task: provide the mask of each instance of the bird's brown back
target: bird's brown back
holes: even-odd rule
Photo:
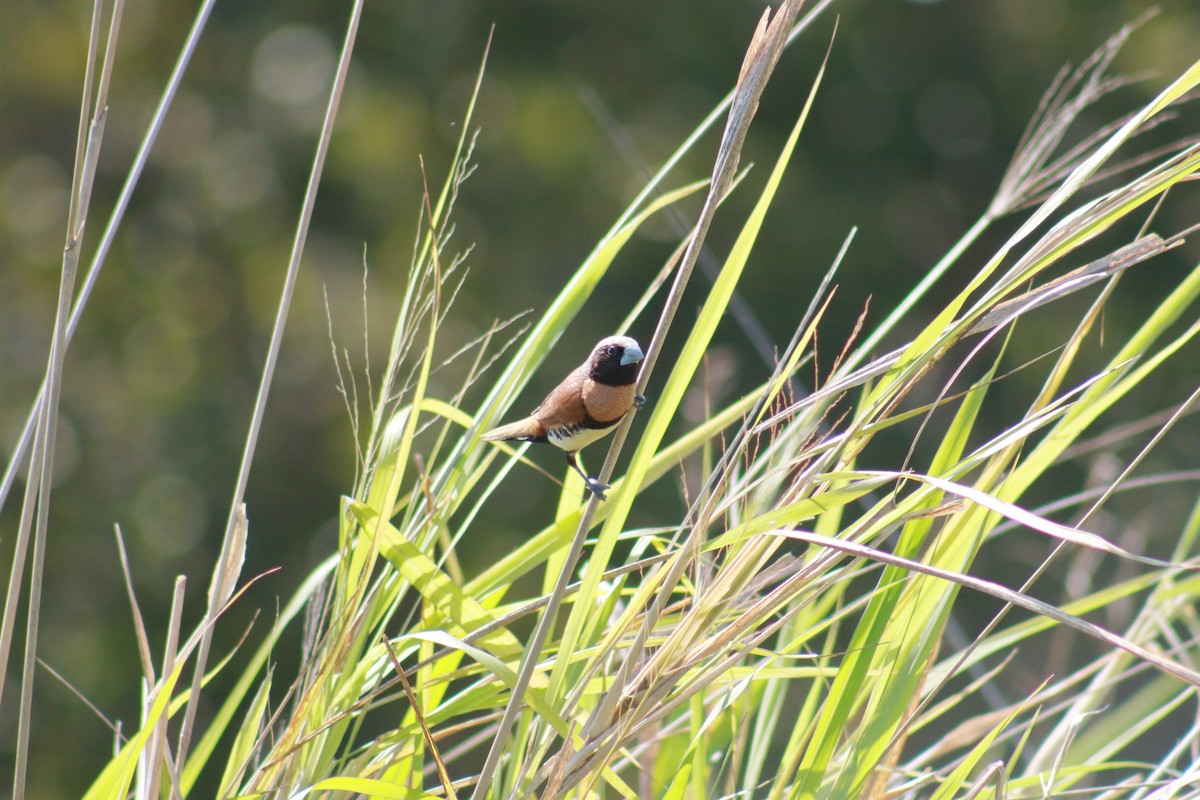
[[[547,430],[565,425],[576,424],[585,418],[584,387],[589,382],[587,365],[583,365],[572,372],[545,398],[532,415],[543,428]]]

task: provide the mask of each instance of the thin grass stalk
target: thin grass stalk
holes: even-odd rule
[[[34,440],[30,460],[29,478],[24,490],[18,527],[6,596],[3,623],[0,627],[0,697],[2,697],[6,679],[9,657],[16,627],[16,617],[21,597],[21,592],[30,541],[30,533],[33,529],[38,483],[32,476],[40,474],[44,452],[39,438]],[[31,421],[40,418],[40,403],[37,407],[38,415],[29,417]]]
[[[659,191],[659,186],[668,174],[674,171],[683,157],[696,143],[722,116],[730,106],[738,92],[736,84],[683,142],[670,157],[649,180],[614,226],[621,227],[629,221],[649,198]],[[785,48],[790,46],[835,0],[819,0],[791,29],[784,44]]]
[[[165,675],[174,672],[178,661],[180,637],[185,599],[186,581],[185,576],[178,576],[174,584],[168,629],[164,649],[162,673]],[[176,762],[170,750],[167,727],[168,719],[164,717],[158,722],[158,731],[155,737],[156,746],[161,754],[161,761],[157,760],[152,769],[150,779],[147,783],[148,788],[146,800],[153,800],[157,793],[160,766],[165,763],[169,770],[170,784],[170,793],[172,800],[179,800],[182,796],[180,790]]]
[[[13,797],[24,797],[31,735],[33,692],[38,660],[37,653],[46,542],[47,538],[59,404],[67,340],[66,330],[74,293],[82,240],[99,156],[107,107],[107,93],[123,8],[123,0],[116,0],[110,22],[106,53],[97,85],[95,71],[103,6],[102,0],[95,0],[76,147],[76,154],[54,329],[45,380],[47,388],[46,402],[42,404],[37,427],[37,449],[42,453],[36,479],[31,471],[30,482],[37,484],[37,506],[34,524],[25,647],[13,782]],[[95,84],[97,92],[94,107],[91,93]],[[28,529],[22,529],[17,536],[26,538]],[[7,648],[3,660],[7,663]]]
[[[143,723],[155,728],[139,758],[135,796],[144,800],[152,800],[161,795],[161,771],[164,765],[168,768],[170,797],[174,800],[181,797],[178,787],[178,778],[170,751],[167,729],[168,720],[165,715],[154,723],[150,723],[154,699],[157,695],[155,678],[151,669],[144,677],[145,695],[143,699]],[[177,659],[186,584],[186,578],[178,575],[174,585],[163,657],[163,674],[167,675],[175,670]]]
[[[631,137],[619,125],[596,91],[586,86],[580,93],[583,101],[629,166],[649,180],[653,177],[645,158]],[[769,367],[773,365],[774,348],[766,329],[743,295],[736,293],[730,302],[731,312],[746,338],[763,363]],[[666,211],[666,218],[675,235],[683,244],[678,252],[680,256],[691,236],[685,215],[672,205]],[[710,249],[703,248],[698,263],[703,274],[711,281],[716,281],[720,265]],[[639,302],[616,332],[623,335],[633,320],[639,317],[643,306]],[[662,284],[656,279],[643,296],[644,301]],[[662,282],[670,271],[669,267],[659,274]],[[662,191],[655,187],[656,194]]]
[[[67,342],[72,338],[123,220],[134,190],[149,159],[150,154],[180,85],[216,0],[203,0],[181,51],[151,119],[123,184],[79,290],[76,294],[67,327]],[[0,484],[0,509],[4,505],[26,452],[33,439],[34,430],[46,390],[44,380],[38,391],[12,453]]]
[[[638,592],[639,599],[657,592],[655,603],[645,616],[638,633],[624,657],[616,678],[617,686],[625,686],[631,679],[633,687],[639,685],[643,677],[630,679],[628,672],[639,659],[647,637],[668,597],[680,579],[683,569],[694,560],[699,538],[707,527],[702,518],[692,525],[688,536],[669,564],[644,580]],[[805,108],[779,158],[751,219],[744,228],[714,292],[701,314],[702,318],[713,319],[710,306],[727,296],[727,290],[739,274],[765,209],[765,204],[773,192],[801,129],[820,79],[819,74],[809,95]],[[604,563],[611,551],[614,522],[628,510],[629,501],[625,499],[614,517],[607,521],[589,571],[590,593],[596,588],[595,565]],[[618,692],[613,690],[592,712],[585,732],[593,734],[601,728],[607,728],[615,709]],[[676,364],[665,390],[675,392],[668,400],[664,392],[664,403],[678,402],[679,376],[690,375],[695,366],[682,361]],[[789,369],[781,364],[763,396],[757,399],[756,408],[765,407],[769,397],[780,389]],[[639,453],[657,446],[656,438],[663,432],[652,423],[639,444]],[[655,664],[670,660],[668,648],[660,648],[640,671],[641,676],[655,671]],[[563,638],[563,647],[572,650],[576,647],[571,625],[580,617],[575,614]],[[799,346],[790,349],[783,363],[793,366],[800,353]],[[637,480],[639,473],[636,456],[628,478]],[[710,331],[695,330],[689,340],[690,345],[698,337],[709,335]],[[630,605],[630,609],[641,607],[640,600]],[[558,664],[555,673],[563,673],[563,666]],[[574,637],[579,635],[577,626]]]
[[[699,222],[685,252],[672,289],[646,352],[645,362],[639,373],[637,392],[644,391],[697,259],[709,226],[717,208],[735,175],[742,145],[762,91],[778,59],[802,3],[786,0],[772,19],[765,13],[748,53],[731,106],[729,119],[721,143],[710,189],[701,212]],[[599,501],[594,494],[586,507],[554,588],[537,628],[523,655],[517,679],[472,796],[472,800],[481,800],[492,787],[493,778],[515,719],[523,705],[525,693],[579,557]],[[601,482],[606,481],[611,474],[636,412],[630,412],[618,428],[599,476]]]
[[[302,256],[339,105],[344,90],[364,0],[355,0],[349,18],[341,55],[334,78],[303,201],[262,375],[249,426],[218,562],[218,570],[231,560],[233,540],[263,417]],[[205,616],[207,623],[198,648],[190,695],[178,738],[177,757],[181,763],[186,760],[210,647],[214,621],[233,587],[222,580],[215,584]]]
[[[148,160],[150,152],[173,100],[215,0],[206,0],[198,12],[191,31],[145,134],[81,286],[76,296],[67,325],[65,339],[69,343],[78,325],[83,311],[113,242],[135,187]],[[16,614],[28,548],[34,495],[38,482],[29,479],[26,489],[6,594],[4,615],[0,628],[0,695],[7,684],[6,675],[16,621]],[[44,378],[12,453],[0,484],[0,509],[4,505],[30,444],[34,441],[34,432],[46,398],[48,380]],[[42,470],[42,452],[35,446],[29,461],[29,476],[38,475]],[[72,210],[80,205],[72,200]]]

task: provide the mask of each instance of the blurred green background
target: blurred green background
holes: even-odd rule
[[[332,362],[324,302],[327,294],[337,343],[364,369],[363,325],[369,329],[371,365],[378,375],[416,234],[423,155],[431,186],[441,184],[491,25],[495,34],[477,116],[476,170],[459,197],[453,251],[474,246],[466,263],[471,272],[446,329],[446,355],[497,320],[546,305],[655,168],[729,89],[764,3],[722,0],[679,3],[514,2],[491,4],[424,0],[368,4],[248,492],[251,537],[246,574],[283,567],[258,585],[227,620],[216,653],[227,653],[258,608],[260,627],[335,542],[337,501],[352,486],[355,449]],[[154,647],[161,647],[173,577],[188,574],[188,626],[201,613],[349,2],[218,3],[67,358],[40,654],[111,718],[135,726],[139,693],[135,643],[111,525],[121,524]],[[828,73],[740,293],[770,340],[784,343],[852,225],[859,227],[821,343],[826,369],[868,298],[876,322],[985,209],[1037,101],[1063,63],[1077,63],[1148,6],[1123,0],[994,0],[922,2],[848,0],[835,4],[783,58],[747,144],[748,159],[768,165],[798,113],[840,14]],[[53,319],[90,8],[81,2],[19,0],[0,5],[0,421],[0,454],[7,458],[43,373]],[[84,254],[87,263],[190,23],[194,5],[128,0],[99,175]],[[77,796],[112,751],[112,732],[44,671],[38,677],[31,797]],[[678,239],[666,219],[654,222],[614,267],[585,313],[568,332],[522,411],[615,326]],[[1151,74],[1084,119],[1092,127],[1142,103],[1200,55],[1200,7],[1180,0],[1143,25],[1117,59],[1117,72]],[[511,547],[514,534],[550,519],[556,486],[521,469],[507,480],[507,504],[495,502],[495,534],[469,549],[482,563]],[[726,397],[761,381],[766,366],[746,333],[731,320],[710,357],[711,391]],[[1198,251],[1184,247],[1130,277],[1105,320],[1114,334],[1165,291]],[[0,715],[0,784],[9,782],[16,735],[17,670],[11,666]],[[1063,340],[1053,313],[1032,317],[1016,356],[1033,357]],[[1122,411],[1132,418],[1180,401],[1194,376],[1185,373],[1160,393]],[[710,243],[719,258],[752,193],[744,192],[720,215]],[[654,487],[644,519],[658,521],[681,501],[677,481]],[[22,484],[0,517],[1,567],[8,570]],[[1194,201],[1166,207],[1155,230],[1169,234],[1198,221]],[[709,137],[669,185],[706,177],[716,141]],[[1154,457],[1193,465],[1196,438],[1178,436]],[[433,393],[449,397],[464,373],[456,364],[435,375]],[[1170,518],[1170,505],[1140,511],[1147,530]],[[363,320],[363,259],[369,266],[369,319]],[[984,259],[1008,228],[1003,224],[975,255]],[[646,339],[654,322],[646,318],[631,333]],[[535,453],[537,461],[557,471],[559,458]],[[296,650],[278,653],[283,675]]]

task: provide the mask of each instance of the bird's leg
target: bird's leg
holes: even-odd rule
[[[607,499],[605,492],[612,487],[602,483],[597,479],[587,475],[579,465],[577,461],[576,453],[572,452],[568,452],[565,454],[568,465],[573,469],[584,479],[587,489],[602,501]]]
[[[639,409],[645,404],[646,400],[645,395],[639,394],[634,395],[633,403],[634,407]]]

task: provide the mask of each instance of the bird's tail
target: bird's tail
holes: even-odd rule
[[[513,440],[530,441],[544,438],[546,433],[542,426],[533,416],[495,428],[483,434],[482,438],[489,441],[500,441]]]

